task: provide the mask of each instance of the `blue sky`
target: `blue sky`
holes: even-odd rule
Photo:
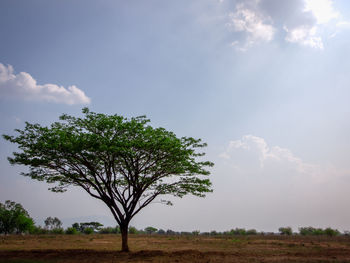
[[[350,229],[350,212],[348,208],[350,177],[349,102],[350,94],[348,73],[350,69],[350,4],[345,0],[280,0],[122,1],[30,1],[2,0],[0,7],[0,133],[12,134],[14,129],[23,127],[24,121],[35,122],[48,125],[64,113],[79,115],[82,107],[88,106],[92,111],[129,116],[147,115],[155,126],[160,126],[173,131],[180,136],[201,138],[208,143],[207,158],[216,163],[211,176],[215,191],[204,199],[189,197],[175,200],[173,208],[154,203],[136,217],[132,224],[140,228],[151,225],[167,229],[184,230],[225,230],[236,227],[254,228],[267,231],[276,231],[281,226],[291,226],[296,230],[301,226],[335,227],[342,231]],[[19,175],[26,167],[10,166],[6,159],[16,147],[0,139],[0,202],[9,199],[22,203],[39,224],[48,216],[57,216],[67,224],[76,219],[96,218],[107,224],[113,224],[113,220],[105,207],[77,188],[63,194],[50,193],[45,184],[29,180]]]

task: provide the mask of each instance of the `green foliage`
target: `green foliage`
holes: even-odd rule
[[[130,234],[137,234],[139,232],[135,227],[131,226],[128,228],[129,235]]]
[[[157,232],[158,229],[150,226],[145,228],[145,232],[148,234],[152,234],[156,232]]]
[[[120,227],[118,226],[114,227],[109,227],[101,228],[99,231],[100,234],[120,234]]]
[[[30,234],[34,234],[39,235],[48,234],[49,232],[50,231],[46,229],[41,227],[42,226],[36,226],[34,225],[30,231]]]
[[[65,232],[63,228],[55,228],[51,230],[50,229],[49,233],[54,234],[64,234]]]
[[[243,228],[234,228],[236,229],[232,229],[230,232],[231,235],[246,235],[246,230]]]
[[[94,230],[92,231],[99,231],[100,229],[100,228],[104,225],[98,222],[83,222],[82,224],[81,222],[79,226],[80,232],[85,232],[83,231],[87,228],[90,228]]]
[[[246,231],[246,235],[257,235],[258,234],[256,230],[254,229],[250,229]]]
[[[161,229],[160,228],[157,232],[157,234],[161,235],[165,235],[166,234],[165,230]]]
[[[299,233],[302,235],[322,235],[335,236],[340,235],[340,233],[337,229],[333,229],[329,227],[325,229],[320,228],[306,227],[303,227],[299,228]]]
[[[4,204],[0,203],[0,233],[9,234],[14,233],[18,233],[16,234],[30,232],[34,229],[34,223],[33,219],[29,216],[28,212],[23,208],[21,204],[17,203],[7,200]]]
[[[84,228],[83,233],[85,234],[89,234],[87,235],[92,234],[94,233],[94,229],[90,227],[86,227],[88,228]]]
[[[340,233],[337,229],[333,229],[329,227],[324,230],[325,235],[332,236],[336,236],[340,235]]]
[[[279,233],[282,235],[291,235],[293,234],[292,229],[291,227],[280,227],[279,229]]]
[[[72,227],[70,227],[66,229],[65,233],[69,235],[79,234],[77,233],[79,233],[76,228]]]
[[[194,230],[193,232],[192,230],[192,235],[198,236],[200,233],[200,231],[198,230]]]
[[[62,222],[56,217],[52,218],[54,217],[47,217],[44,222],[45,224],[45,228],[52,231],[52,230],[61,229],[62,227]]]

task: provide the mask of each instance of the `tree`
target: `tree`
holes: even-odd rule
[[[0,233],[9,234],[16,233],[18,234],[28,232],[34,227],[34,223],[33,219],[29,216],[28,212],[23,208],[21,204],[13,202],[14,201],[7,200],[4,204],[0,203]]]
[[[62,222],[57,217],[51,218],[53,217],[50,217],[46,218],[44,222],[45,224],[45,228],[49,230],[60,229],[62,226]]]
[[[80,223],[80,231],[83,232],[88,228],[94,230],[92,231],[96,231],[100,230],[100,228],[104,225],[98,222],[83,222],[85,223]]]
[[[280,227],[279,230],[280,234],[283,235],[291,235],[293,234],[292,229],[291,227]]]
[[[158,229],[151,226],[145,228],[145,232],[148,234],[151,234],[157,232]]]
[[[75,117],[64,114],[60,117],[60,121],[54,123],[48,127],[27,123],[23,130],[16,129],[17,136],[3,135],[5,139],[18,145],[21,152],[15,152],[12,157],[8,158],[11,164],[20,164],[29,166],[29,172],[22,174],[36,180],[55,184],[50,190],[57,192],[64,192],[68,186],[77,186],[83,188],[89,195],[104,202],[110,210],[120,227],[122,236],[122,251],[128,251],[128,226],[131,219],[141,210],[149,204],[162,196],[172,195],[178,197],[182,197],[188,194],[204,197],[206,192],[211,192],[211,181],[204,176],[210,175],[207,167],[213,166],[212,162],[197,160],[205,154],[197,150],[207,145],[200,140],[189,137],[183,137],[179,138],[173,133],[162,128],[154,128],[148,125],[149,120],[144,116],[129,119],[118,115],[108,115],[91,112],[84,107],[82,117]],[[171,205],[170,201],[159,199],[162,203]]]

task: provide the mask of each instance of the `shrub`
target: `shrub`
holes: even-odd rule
[[[290,227],[281,227],[278,229],[281,235],[292,235],[292,228]]]
[[[109,227],[101,228],[99,231],[99,233],[104,234],[118,234],[120,233],[120,229],[118,225],[117,227]]]
[[[86,228],[85,228],[83,232],[85,234],[89,234],[87,235],[92,234],[94,233],[94,229],[89,227],[88,227]]]
[[[66,229],[65,233],[71,235],[78,234],[78,233],[77,229],[73,227],[70,227]]]
[[[200,231],[198,230],[194,230],[193,232],[192,230],[192,235],[198,236],[200,233]]]
[[[237,229],[232,229],[230,232],[231,235],[246,235],[246,230],[242,228],[235,228]]]
[[[163,235],[167,233],[162,229],[159,229],[157,232],[157,234]]]
[[[138,231],[135,227],[131,226],[130,226],[128,230],[129,234],[137,234],[138,232]]]
[[[158,229],[150,226],[145,228],[145,232],[148,234],[152,234],[156,232]]]
[[[257,235],[257,231],[254,229],[250,229],[246,231],[246,234],[249,235]]]
[[[340,233],[337,229],[333,229],[329,227],[325,229],[324,232],[326,235],[331,236],[336,236],[340,235]]]
[[[53,230],[49,231],[49,233],[56,234],[64,234],[64,229],[62,228],[54,228],[56,229],[51,229]]]
[[[33,226],[33,227],[30,232],[30,234],[42,235],[43,234],[48,234],[49,232],[48,230],[43,228],[40,226]]]

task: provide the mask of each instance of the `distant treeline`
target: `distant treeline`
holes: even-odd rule
[[[75,223],[70,227],[63,229],[61,220],[56,217],[49,217],[44,221],[45,225],[44,227],[36,226],[33,219],[29,215],[27,211],[19,204],[9,200],[4,203],[5,204],[0,203],[0,234],[21,234],[25,233],[34,234],[93,234],[97,233],[102,234],[120,234],[120,230],[119,226],[113,227],[103,227],[103,224],[96,222],[87,222]],[[129,230],[129,234],[165,235],[179,235],[196,236],[200,235],[207,236],[238,236],[261,235],[281,235],[292,236],[290,235],[317,236],[324,235],[329,236],[350,235],[350,231],[345,231],[342,233],[336,229],[329,228],[300,227],[298,232],[293,232],[292,227],[280,227],[278,233],[268,232],[259,232],[254,229],[237,228],[222,232],[213,231],[209,232],[201,232],[197,230],[190,232],[183,231],[179,232],[178,231],[158,229],[154,227],[150,226],[143,229],[138,229],[130,225]]]
[[[129,234],[140,235],[167,235],[204,236],[241,236],[264,235],[281,235],[290,236],[294,235],[311,236],[331,236],[350,235],[349,231],[345,231],[342,233],[336,229],[328,228],[300,227],[298,232],[293,232],[290,227],[280,227],[278,233],[270,232],[259,232],[254,229],[237,228],[222,232],[215,231],[205,232],[201,232],[197,230],[191,232],[185,231],[178,231],[158,229],[154,227],[147,227],[144,229],[138,229],[132,226],[129,229]],[[86,222],[84,223],[75,223],[66,229],[60,228],[52,229],[44,228],[37,226],[29,233],[33,234],[98,234],[120,234],[120,230],[119,226],[113,227],[102,227],[102,224],[95,222]]]

